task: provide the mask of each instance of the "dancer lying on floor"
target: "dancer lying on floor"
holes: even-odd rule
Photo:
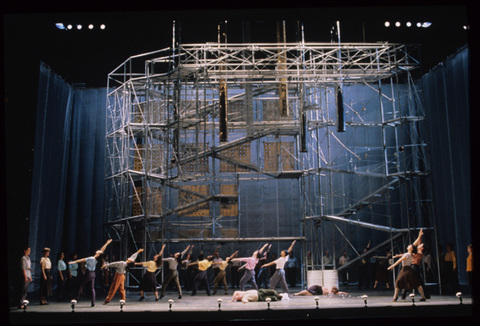
[[[240,301],[244,303],[260,301],[266,301],[267,298],[269,298],[273,301],[280,301],[283,297],[274,290],[270,289],[258,289],[260,290],[239,291],[235,291],[232,298],[233,299],[229,302]]]
[[[337,295],[348,295],[348,293],[339,291],[340,290],[336,287],[329,288],[327,287],[323,287],[319,285],[315,285],[311,286],[307,289],[300,292],[294,294],[295,296],[314,295],[330,295],[328,294]]]

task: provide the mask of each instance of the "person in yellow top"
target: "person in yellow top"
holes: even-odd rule
[[[452,288],[454,294],[458,292],[459,288],[458,277],[458,268],[457,270],[458,265],[455,253],[453,250],[453,243],[447,243],[446,247],[447,251],[445,255],[444,262],[444,288],[446,291],[446,284],[450,284]]]
[[[135,266],[142,266],[147,268],[145,274],[140,282],[140,297],[139,301],[145,300],[144,292],[154,292],[155,296],[155,301],[159,300],[157,288],[156,283],[156,276],[155,272],[162,264],[162,257],[164,249],[167,244],[164,244],[159,254],[155,255],[151,261],[136,263],[135,262]]]
[[[207,258],[190,264],[190,266],[193,265],[198,265],[198,272],[193,281],[194,285],[193,289],[192,290],[192,296],[195,296],[200,286],[200,284],[203,284],[206,290],[208,296],[210,296],[211,295],[208,282],[207,275],[207,269],[211,266],[213,262],[213,258],[217,252],[220,247],[221,246],[218,246],[213,254],[208,256]]]
[[[471,243],[467,248],[469,254],[467,258],[467,266],[466,270],[467,272],[467,276],[468,286],[472,286],[472,279],[474,267],[473,254],[473,248]]]
[[[214,289],[213,294],[216,294],[217,287],[219,282],[222,282],[224,286],[225,290],[225,294],[228,294],[228,286],[226,280],[226,269],[228,266],[230,262],[238,251],[234,253],[224,261],[216,262],[213,263],[213,265],[219,265],[219,271],[217,275],[214,280]]]

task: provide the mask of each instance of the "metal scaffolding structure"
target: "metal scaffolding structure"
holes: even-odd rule
[[[105,183],[106,206],[105,225],[107,232],[119,241],[121,256],[125,256],[137,246],[156,252],[158,243],[201,242],[266,242],[301,240],[304,252],[311,251],[313,260],[309,262],[303,257],[303,277],[307,268],[324,269],[321,258],[326,248],[335,255],[350,246],[355,250],[364,231],[389,248],[394,248],[397,240],[411,241],[421,227],[436,242],[424,114],[420,92],[416,88],[410,72],[419,66],[416,46],[388,43],[313,43],[233,44],[220,43],[182,44],[129,58],[108,75]],[[286,192],[291,191],[300,213],[296,218],[297,234],[283,234],[280,230],[272,237],[252,236],[240,227],[250,211],[242,207],[241,188],[243,184],[286,179],[299,190],[279,189]]]

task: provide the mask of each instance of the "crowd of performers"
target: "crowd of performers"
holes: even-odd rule
[[[91,256],[79,259],[73,252],[67,264],[63,251],[57,255],[57,300],[78,300],[86,287],[89,291],[91,306],[95,307],[95,281],[97,262],[102,270],[102,285],[109,286],[107,296],[103,304],[108,304],[118,291],[121,300],[126,300],[125,281],[128,270],[138,265],[145,269],[139,284],[140,296],[138,300],[143,301],[147,292],[153,293],[157,302],[165,296],[165,292],[172,284],[178,292],[178,299],[182,299],[182,288],[195,296],[201,288],[208,296],[216,294],[219,287],[224,287],[224,294],[228,296],[228,288],[226,276],[227,267],[230,268],[232,288],[239,288],[233,294],[232,301],[240,301],[246,303],[252,301],[265,301],[268,297],[272,301],[288,299],[289,287],[295,286],[296,270],[300,265],[293,255],[294,240],[288,249],[281,251],[280,257],[269,256],[271,245],[267,243],[247,257],[238,257],[238,250],[224,259],[218,254],[219,245],[211,255],[204,256],[202,247],[197,260],[192,257],[194,245],[187,246],[182,252],[178,252],[167,257],[163,257],[165,246],[150,261],[136,262],[138,255],[145,250],[140,249],[124,261],[109,262],[103,254],[112,240],[110,238],[103,247]],[[380,259],[375,279],[374,289],[379,282],[384,282],[389,289],[388,271],[401,264],[402,266],[395,283],[393,301],[397,301],[400,293],[404,300],[408,291],[417,291],[421,296],[420,302],[430,298],[420,271],[420,265],[423,259],[428,264],[422,239],[423,230],[420,230],[418,238],[407,247],[407,252],[392,257],[391,252],[387,251],[385,256],[375,256]],[[439,257],[442,269],[442,292],[450,285],[455,294],[458,290],[457,262],[452,243],[447,245],[447,253],[443,254],[439,246]],[[40,261],[41,272],[39,296],[41,305],[48,305],[47,298],[52,296],[52,264],[49,258],[50,249],[45,247]],[[24,309],[23,303],[27,296],[29,286],[32,281],[30,256],[30,248],[26,246],[21,262],[21,274],[22,284],[18,308]],[[306,289],[294,294],[295,296],[312,295],[347,295],[336,287],[328,287],[317,285],[312,285]],[[468,245],[467,269],[468,285],[471,286],[473,270],[473,247]],[[368,287],[369,281],[362,282],[364,272],[361,265],[365,265],[366,261],[362,259],[357,266],[359,273],[359,290],[362,285]],[[157,289],[157,271],[164,267],[164,276],[160,294]],[[213,293],[211,289],[207,271],[211,268],[214,274]],[[339,261],[340,266],[347,264],[349,260],[345,251]],[[328,266],[331,261],[328,251],[323,258],[323,263]],[[112,270],[115,270],[112,281],[109,281]],[[307,261],[312,258],[310,252],[307,252]],[[245,290],[247,283],[251,285],[251,290]],[[338,283],[342,284],[345,280],[343,276]],[[364,251],[369,251],[370,241]],[[278,285],[282,292],[276,291]],[[290,268],[295,270],[289,273]]]

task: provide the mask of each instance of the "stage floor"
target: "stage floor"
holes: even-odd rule
[[[73,315],[70,302],[55,302],[52,297],[48,305],[39,305],[35,297],[27,298],[31,302],[26,311],[14,308],[10,309],[10,323],[15,324],[59,324],[82,323],[127,323],[150,322],[193,322],[222,321],[295,320],[373,318],[409,317],[452,318],[456,320],[470,317],[473,313],[473,297],[468,294],[462,296],[462,303],[455,295],[433,295],[425,302],[419,302],[420,296],[416,294],[414,304],[408,296],[404,301],[400,297],[397,302],[392,302],[393,290],[361,290],[352,286],[342,287],[342,291],[348,292],[349,296],[319,296],[318,310],[314,296],[293,296],[301,287],[290,289],[290,299],[270,303],[270,310],[266,302],[251,302],[246,304],[239,302],[230,302],[235,289],[229,289],[229,294],[225,295],[223,290],[214,295],[207,296],[204,290],[200,290],[195,297],[188,292],[183,292],[183,299],[178,299],[177,291],[167,291],[165,297],[156,302],[153,293],[146,293],[146,299],[140,303],[138,291],[128,291],[125,305],[121,313],[118,293],[108,305],[102,305],[107,293],[97,290],[96,305],[91,307],[89,296],[84,296],[79,299]],[[368,295],[366,306],[362,296]],[[220,311],[217,299],[222,299]],[[170,298],[173,303],[170,311]]]

